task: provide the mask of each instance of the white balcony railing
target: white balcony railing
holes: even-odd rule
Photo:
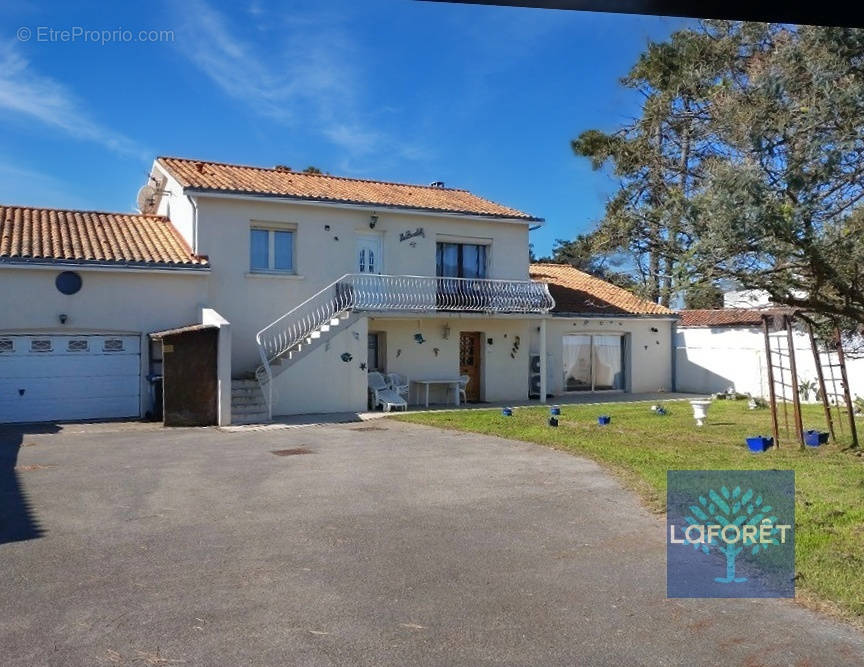
[[[260,331],[256,338],[264,363],[282,356],[343,313],[350,311],[387,313],[406,312],[457,312],[543,314],[548,312],[555,304],[545,283],[526,281],[362,274],[346,274],[291,310]]]

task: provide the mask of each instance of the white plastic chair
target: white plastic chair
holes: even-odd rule
[[[466,390],[467,386],[470,381],[470,376],[466,375],[461,375],[459,379],[459,383],[457,389],[460,401],[460,404],[467,403],[467,395]]]
[[[375,409],[380,405],[384,412],[390,412],[392,408],[401,408],[407,411],[407,404],[406,400],[390,387],[381,373],[377,372],[369,372],[367,381],[369,390],[373,397],[372,408]]]
[[[399,395],[408,397],[410,384],[407,376],[395,372],[386,374],[386,379],[391,389],[397,392]]]

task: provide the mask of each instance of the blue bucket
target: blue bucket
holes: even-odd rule
[[[598,416],[598,424],[601,425],[606,425],[610,424],[611,420],[611,416],[602,415],[604,416]]]
[[[512,416],[513,412],[512,413],[512,408],[506,407],[501,409],[501,414],[504,416],[508,417]]]
[[[561,411],[560,406],[556,405],[554,405],[550,407],[550,414],[556,416],[560,415]]]
[[[828,439],[829,433],[825,432],[821,432],[814,430],[809,430],[804,433],[805,445],[812,447],[817,447],[827,443]]]
[[[762,436],[747,437],[746,440],[749,450],[756,453],[761,453],[773,446],[773,438]]]

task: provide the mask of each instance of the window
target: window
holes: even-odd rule
[[[566,335],[563,339],[563,370],[565,391],[625,390],[624,364],[625,352],[625,337],[618,335],[589,335]]]
[[[89,344],[87,339],[73,339],[68,341],[67,346],[67,350],[70,352],[87,352],[89,348]]]
[[[50,352],[53,350],[52,345],[52,341],[49,339],[32,339],[30,342],[30,351],[35,353]]]
[[[487,245],[447,243],[438,242],[436,249],[436,275],[440,277],[469,278],[486,278],[487,273]]]
[[[279,272],[294,273],[294,248],[295,230],[252,228],[250,235],[250,270],[264,272]]]
[[[10,339],[2,339],[0,342],[0,353],[9,353],[14,352],[14,341]]]
[[[122,339],[105,339],[103,345],[103,352],[119,352],[124,350],[124,345]]]
[[[384,333],[368,333],[367,367],[369,371],[385,372]]]

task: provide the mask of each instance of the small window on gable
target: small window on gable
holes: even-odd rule
[[[30,344],[30,351],[36,353],[50,352],[53,350],[52,345],[52,341],[49,339],[31,339]]]
[[[68,352],[87,352],[89,349],[89,343],[87,339],[72,339],[68,341],[67,348]]]
[[[122,339],[105,339],[103,343],[103,352],[118,352],[124,350],[124,343]]]
[[[250,232],[250,271],[295,273],[295,240],[296,232],[292,230],[276,228],[253,227]]]
[[[14,341],[11,339],[0,339],[0,353],[10,353],[14,352]]]

